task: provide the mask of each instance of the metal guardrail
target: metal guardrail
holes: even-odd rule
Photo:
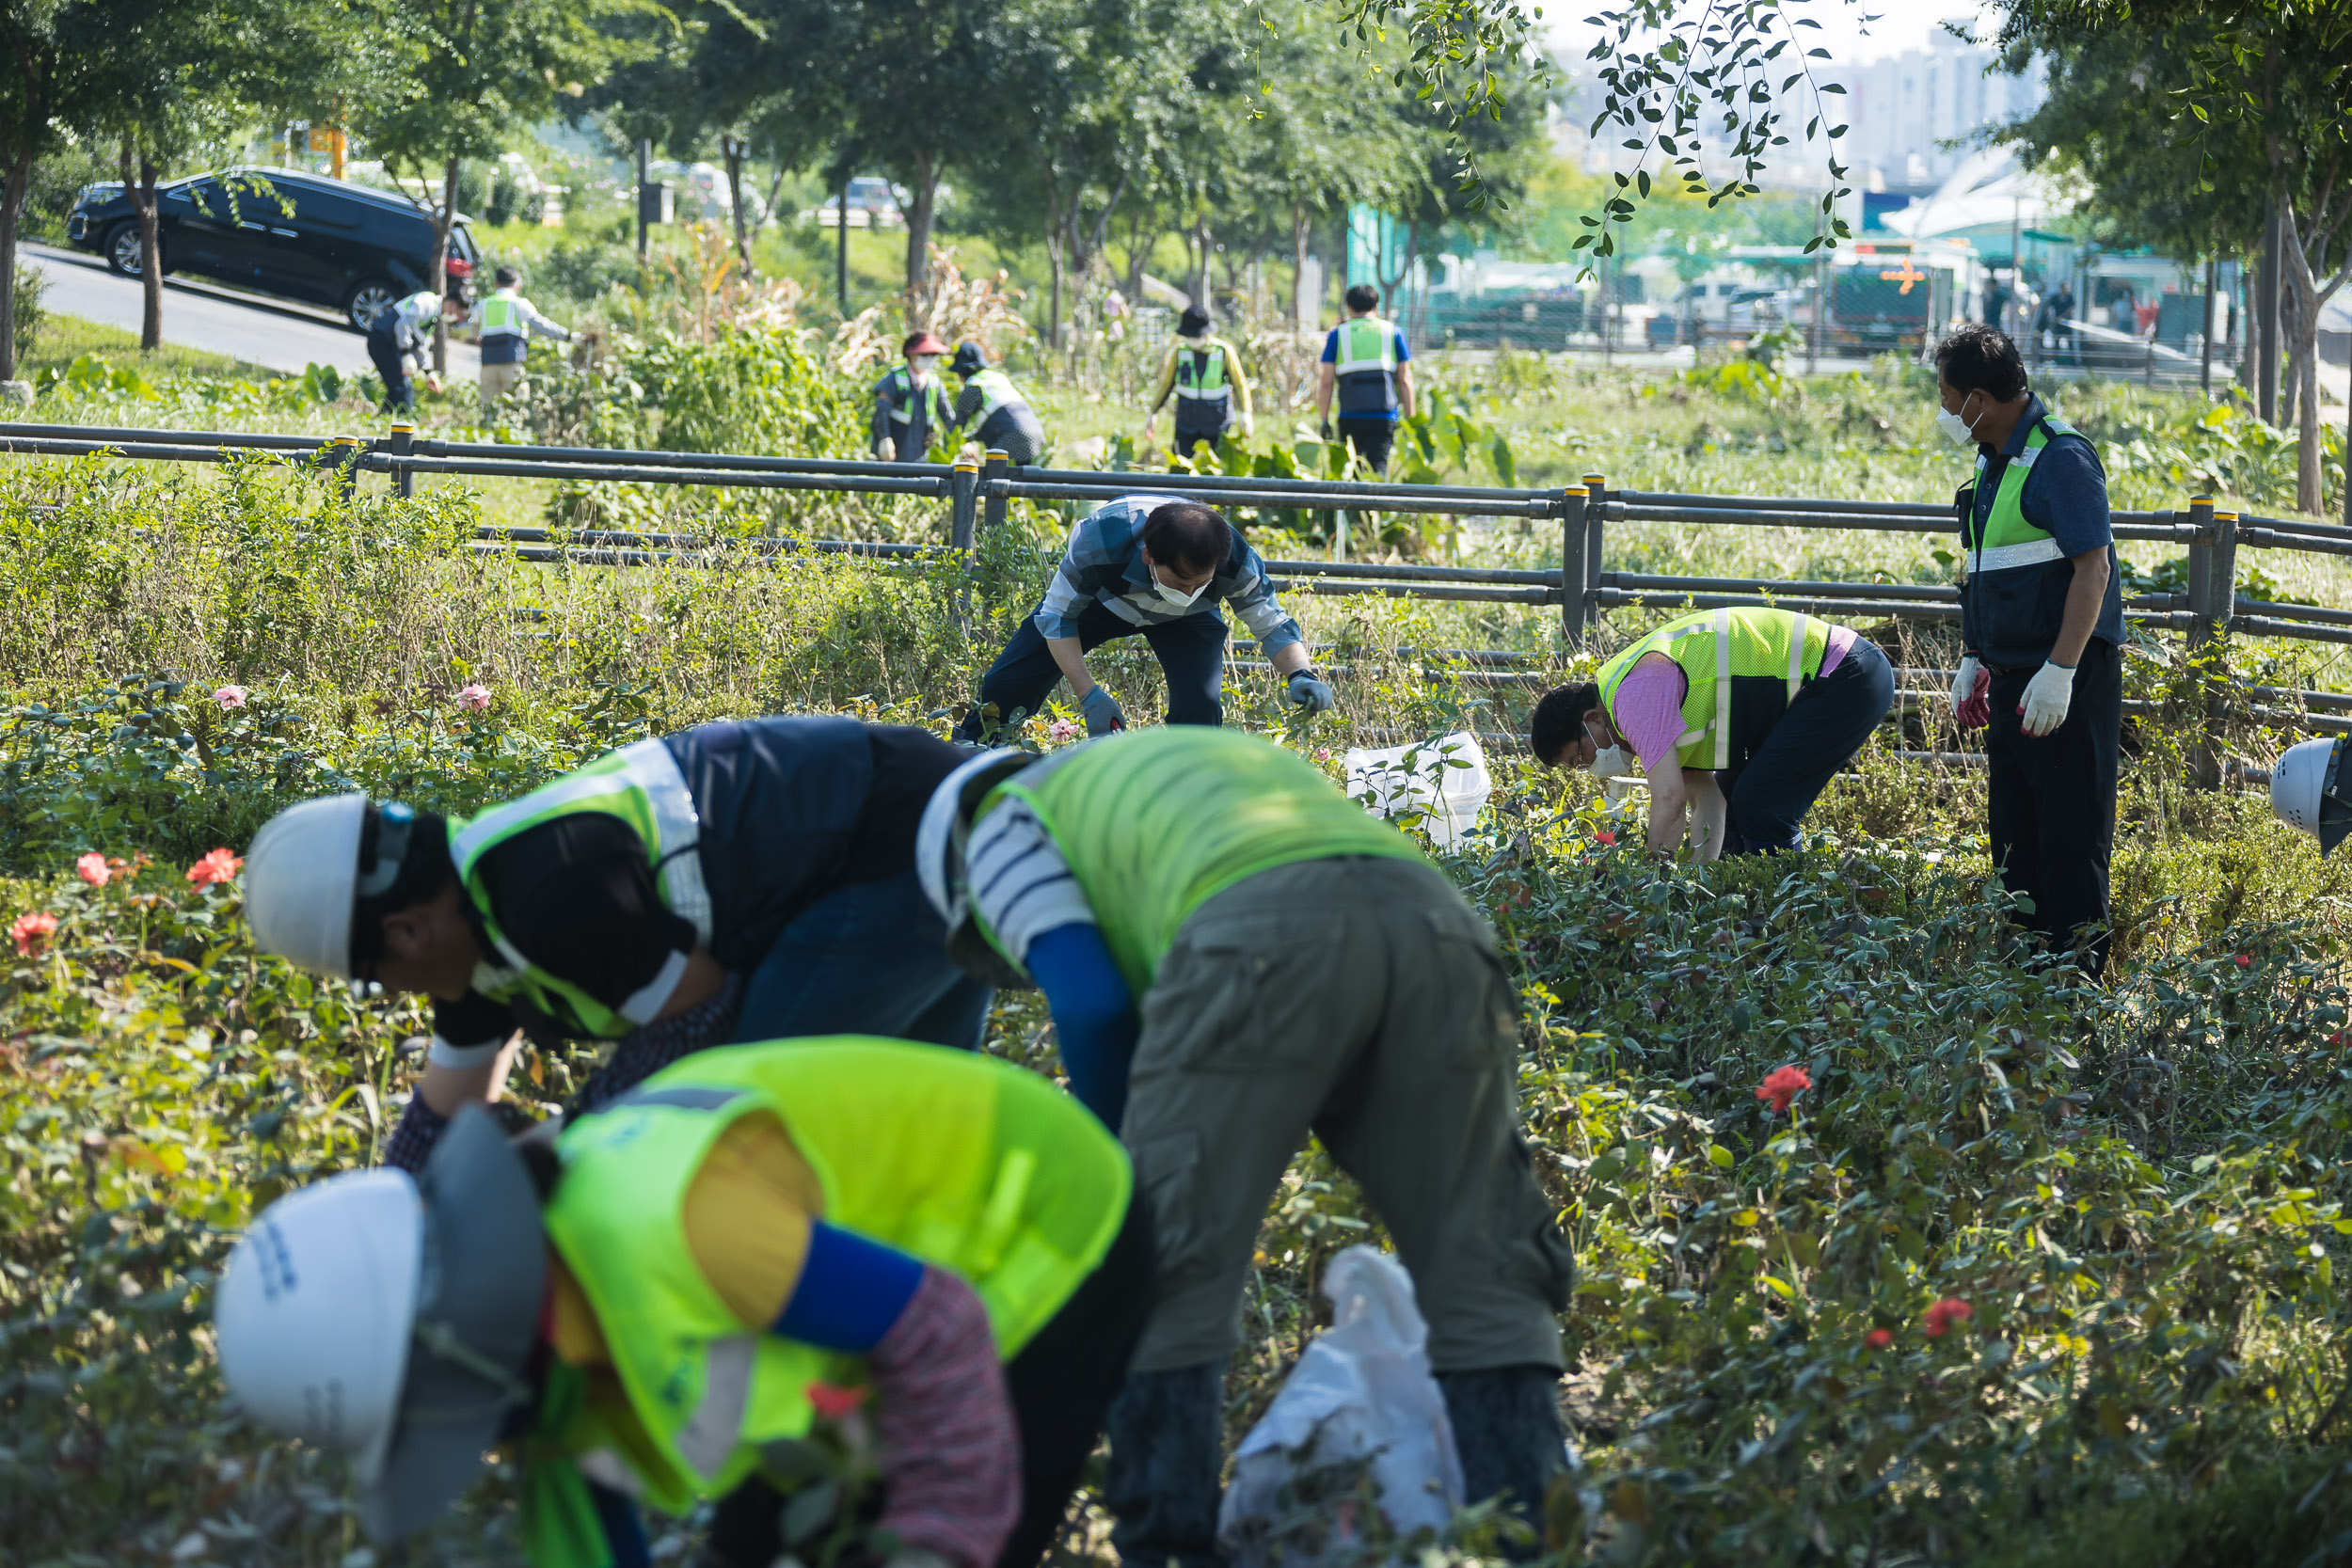
[[[1376,595],[1556,607],[1566,645],[1580,648],[1607,609],[1773,606],[1821,614],[1947,622],[1960,615],[1959,590],[1946,585],[1671,577],[1603,570],[1603,546],[1610,524],[1651,523],[1933,533],[1954,529],[1952,509],[1941,504],[1613,490],[1600,473],[1552,490],[1014,467],[997,451],[982,466],[418,440],[405,424],[379,439],[0,422],[0,453],[79,456],[105,453],[150,461],[226,462],[243,454],[335,470],[347,496],[362,473],[383,473],[405,495],[419,474],[736,487],[943,499],[949,506],[946,546],[778,538],[726,542],[766,556],[843,555],[909,565],[970,549],[981,531],[1003,523],[1009,500],[1096,500],[1142,491],[1231,506],[1353,514],[1390,512],[1552,520],[1561,530],[1559,568],[1516,569],[1279,560],[1265,562],[1277,588],[1295,594]],[[2183,545],[2188,555],[2185,592],[2133,594],[2125,602],[2129,620],[2186,634],[2193,648],[2228,633],[2352,645],[2352,610],[2253,599],[2232,593],[2239,546],[2352,556],[2352,528],[2226,513],[2200,496],[2186,509],[2112,513],[2116,538]],[[681,534],[528,529],[483,530],[473,547],[530,562],[629,566],[667,564],[708,552],[717,542]],[[2352,731],[2352,720],[2310,719],[2309,709],[2352,712],[2352,696],[2262,688],[2249,714]]]

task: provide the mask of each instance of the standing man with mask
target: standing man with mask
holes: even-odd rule
[[[1376,289],[1360,283],[1348,289],[1343,297],[1351,317],[1327,335],[1315,397],[1317,411],[1328,437],[1334,393],[1338,402],[1338,433],[1373,470],[1385,475],[1398,420],[1415,417],[1416,404],[1409,349],[1401,331],[1375,314],[1380,299]]]
[[[885,376],[877,387],[871,436],[872,448],[880,460],[906,463],[924,463],[935,439],[944,436],[953,424],[938,366],[946,345],[928,331],[911,334],[901,345],[905,364]]]
[[[1294,703],[1314,714],[1333,705],[1333,691],[1312,671],[1302,632],[1277,602],[1259,555],[1223,517],[1206,506],[1164,496],[1123,496],[1078,522],[1040,609],[1023,624],[982,680],[978,703],[961,727],[960,738],[976,742],[988,737],[991,726],[1038,712],[1058,679],[1068,679],[1091,736],[1125,728],[1125,715],[1112,693],[1092,679],[1084,654],[1105,641],[1139,634],[1151,644],[1168,679],[1168,721],[1171,724],[1221,725],[1223,665],[1228,628],[1215,605],[1226,600],[1253,633]]]
[[[1017,466],[1035,464],[1043,451],[1045,437],[1037,415],[1002,370],[989,366],[979,343],[967,341],[960,345],[948,369],[963,382],[953,411],[953,426],[975,425],[973,437],[985,451],[1004,450],[1010,464]]]
[[[2107,909],[2120,749],[2123,616],[2104,470],[2090,443],[2032,396],[2017,348],[2005,333],[1969,325],[1938,346],[1939,430],[1958,446],[1978,446],[1976,478],[1955,499],[1966,575],[1963,587],[1963,657],[1951,696],[1963,726],[1988,724],[1988,830],[1992,857],[2010,891],[2032,899],[2026,920],[2051,949],[2073,950],[2089,974],[2102,973],[2107,949]]]
[[[1688,837],[1695,859],[1798,847],[1798,824],[1829,780],[1848,763],[1892,705],[1894,674],[1883,652],[1850,630],[1813,617],[1774,609],[1721,609],[1671,620],[1605,662],[1597,680],[1556,688],[1540,698],[1531,721],[1533,753],[1551,767],[1586,768],[1601,780],[1632,774],[1629,742],[1649,784],[1648,847],[1669,855]]]
[[[481,369],[479,386],[485,416],[501,398],[522,383],[529,340],[535,335],[569,342],[570,331],[541,314],[518,291],[520,274],[512,265],[501,265],[495,270],[496,290],[478,303],[469,319],[479,333]]]
[[[1210,318],[1203,307],[1188,306],[1180,318],[1177,339],[1164,358],[1158,388],[1142,436],[1147,444],[1155,438],[1157,412],[1173,391],[1177,399],[1173,455],[1187,458],[1203,442],[1214,450],[1236,416],[1245,438],[1254,432],[1249,390],[1238,351],[1228,341],[1209,335]]]

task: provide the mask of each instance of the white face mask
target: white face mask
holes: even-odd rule
[[[1963,447],[1975,443],[1972,423],[1960,415],[1939,407],[1935,419],[1937,428],[1953,445]],[[1963,409],[1967,405],[1964,399]]]
[[[1152,576],[1152,586],[1162,600],[1177,609],[1187,609],[1197,601],[1209,585],[1207,580],[1188,593],[1174,588],[1160,579],[1154,571]]]
[[[915,356],[912,361],[914,376],[919,381],[929,381],[934,376],[939,360],[937,356]]]
[[[1595,754],[1591,763],[1587,765],[1587,770],[1595,779],[1603,780],[1630,776],[1633,771],[1633,761],[1622,746],[1613,742],[1605,746],[1601,745],[1598,736],[1594,736]],[[1588,736],[1593,733],[1587,725]]]

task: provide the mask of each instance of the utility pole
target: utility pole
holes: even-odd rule
[[[836,214],[836,290],[839,313],[845,321],[849,316],[848,251],[848,217],[850,178],[845,173],[839,194]]]
[[[2213,356],[2213,336],[2215,320],[2217,263],[2210,258],[2205,265],[2202,308],[2201,389],[2209,399],[2211,392]]]

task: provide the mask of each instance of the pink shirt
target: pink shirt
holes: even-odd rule
[[[1611,719],[1617,731],[1635,751],[1646,774],[1671,763],[1677,743],[1687,731],[1681,709],[1688,684],[1679,667],[1662,658],[1638,661],[1618,687],[1611,705]],[[1826,651],[1816,679],[1832,673],[1856,639],[1850,628],[1834,626],[1828,629]]]

